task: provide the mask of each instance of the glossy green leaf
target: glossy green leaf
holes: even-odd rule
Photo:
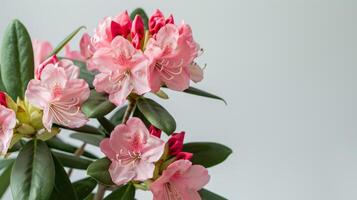
[[[56,156],[53,156],[54,160],[55,168],[55,174],[56,172],[55,179],[55,185],[52,192],[50,199],[51,200],[66,200],[64,199],[72,200],[76,200],[78,199],[68,176],[65,170],[61,164],[57,159]]]
[[[78,199],[81,200],[86,198],[91,195],[92,190],[93,191],[97,184],[97,182],[93,179],[89,177],[77,181],[73,183],[73,186],[77,194]]]
[[[114,125],[116,125],[121,124],[125,113],[127,108],[127,106],[124,106],[122,107],[114,113],[114,115],[110,118],[110,122]]]
[[[144,24],[146,30],[148,30],[148,17],[145,11],[141,8],[136,8],[130,15],[130,17],[133,21],[136,15],[140,15],[142,17]]]
[[[188,143],[184,144],[183,151],[193,153],[193,158],[192,156],[191,162],[194,164],[198,164],[202,165],[207,168],[218,164],[222,162],[232,153],[231,149],[221,144],[210,142],[191,142],[193,143]]]
[[[7,167],[15,161],[15,159],[1,159],[0,162],[0,170],[2,170],[2,169]]]
[[[135,117],[140,118],[147,128],[149,128],[151,124],[141,112],[138,108],[139,107],[136,107],[133,113],[133,117]]]
[[[103,117],[109,113],[114,109],[117,107],[109,101],[107,96],[105,94],[96,92],[95,90],[91,90],[91,93],[89,99],[83,104],[81,108],[84,114],[89,118],[96,118]]]
[[[91,164],[89,166],[87,170],[87,174],[96,180],[101,184],[109,186],[114,185],[114,183],[113,183],[108,170],[111,163],[111,161],[107,158],[102,158],[95,161]]]
[[[176,123],[173,117],[169,114],[167,110],[160,105],[154,101],[150,99],[142,97],[138,99],[137,104],[138,108],[148,121],[156,127],[162,130],[167,134],[169,135],[173,133],[175,131],[176,127]]]
[[[11,188],[13,199],[20,200],[47,200],[49,199],[53,189],[55,180],[55,169],[52,156],[50,151],[45,142],[38,140],[31,140],[25,145],[18,155],[17,159],[14,163],[13,169],[11,175]]]
[[[57,125],[58,126],[65,129],[69,130],[73,130],[73,131],[85,133],[97,135],[104,135],[104,133],[103,133],[97,128],[93,126],[89,125],[85,125],[79,128],[73,128],[65,127]]]
[[[1,77],[3,83],[7,93],[15,100],[19,97],[23,99],[25,91],[27,87],[28,82],[34,77],[34,59],[31,39],[24,25],[18,20],[13,20],[8,26],[4,34],[0,51]]]
[[[72,155],[58,152],[52,152],[62,165],[69,168],[79,169],[86,170],[87,168],[93,161],[85,158]]]
[[[69,153],[75,153],[79,147],[76,147],[63,141],[57,137],[54,137],[49,140],[46,141],[47,144],[50,148],[62,151]],[[82,155],[89,158],[97,159],[98,157],[93,154],[86,151],[84,151]]]
[[[109,134],[114,130],[115,126],[112,122],[111,124],[111,121],[104,117],[99,117],[101,118],[97,118],[98,122],[100,123],[101,127],[103,127],[107,134],[107,135],[111,135]]]
[[[107,196],[104,200],[134,200],[135,198],[135,188],[130,182],[129,184],[122,186],[117,189]]]
[[[227,102],[222,98],[218,96],[207,92],[200,89],[195,88],[193,87],[189,87],[189,88],[183,91],[183,92],[195,95],[204,97],[211,98],[223,101],[227,106]]]
[[[6,90],[1,77],[1,69],[0,71],[0,91],[6,91]],[[1,61],[0,63],[0,70],[1,68]]]
[[[71,33],[63,40],[57,45],[48,57],[52,56],[53,55],[58,54],[70,40],[72,40],[75,35],[82,29],[85,29],[85,26],[82,26],[76,29]]]
[[[221,196],[209,191],[210,190],[202,189],[199,191],[200,197],[201,195],[202,200],[227,200],[227,199]]]
[[[8,188],[10,184],[10,179],[13,163],[10,163],[2,172],[0,176],[0,200]]]
[[[99,146],[100,142],[106,137],[99,135],[89,134],[85,133],[77,132],[75,133],[73,133],[69,136],[72,138],[83,141],[84,142],[95,146]]]

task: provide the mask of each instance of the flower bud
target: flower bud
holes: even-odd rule
[[[185,134],[185,132],[180,132],[182,133],[173,133],[169,140],[168,141],[169,148],[170,152],[170,155],[176,155],[182,151],[184,138]]]
[[[6,94],[4,92],[0,91],[0,105],[2,105],[6,107],[7,107]]]
[[[150,34],[154,35],[155,34],[160,30],[160,28],[164,26],[165,24],[165,19],[162,13],[158,8],[155,13],[150,17],[149,22],[149,30]]]
[[[191,160],[191,159],[193,155],[192,153],[188,152],[180,152],[176,155],[176,159],[179,160],[181,159],[186,160]]]
[[[119,35],[124,37],[125,38],[127,37],[130,32],[132,24],[130,17],[127,11],[124,12],[114,18],[110,25],[111,35],[112,33],[112,39]]]
[[[150,134],[159,138],[161,137],[161,135],[162,131],[159,129],[152,125],[149,127],[149,130]]]
[[[140,15],[136,15],[132,23],[131,32],[131,37],[134,38],[137,34],[139,38],[140,41],[144,36],[145,32],[145,30],[144,23],[142,17]]]

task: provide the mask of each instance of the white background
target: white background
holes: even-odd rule
[[[46,0],[36,1],[2,0],[0,6],[0,37],[11,19],[18,18],[25,24],[33,38],[50,40],[53,44],[57,43],[78,26],[85,24],[90,32],[104,16],[114,15],[125,9],[131,10],[139,6],[144,7],[150,14],[158,7],[167,14],[173,13],[177,22],[183,19],[193,27],[194,37],[206,51],[200,59],[201,64],[207,63],[205,80],[196,86],[220,95],[228,101],[228,107],[218,101],[172,92],[169,101],[160,101],[177,119],[178,129],[187,131],[187,141],[213,141],[226,144],[234,150],[234,154],[224,163],[209,170],[212,178],[207,188],[230,199],[251,200],[318,200],[342,200],[357,199],[357,158],[356,153],[357,84],[356,79],[357,67],[357,37],[356,18],[357,2],[353,0],[236,0],[227,1],[149,0],[144,1],[134,0],[70,0],[52,1]],[[150,199],[150,195],[140,193],[138,199]],[[77,45],[74,41],[71,46]],[[77,173],[75,179],[81,174]]]

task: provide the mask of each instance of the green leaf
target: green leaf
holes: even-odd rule
[[[10,163],[3,171],[1,175],[0,176],[0,200],[4,194],[9,186],[10,184],[10,179],[13,163]]]
[[[5,168],[11,164],[16,160],[14,159],[1,159],[0,162],[0,170],[4,168]]]
[[[76,132],[77,133],[73,133],[69,136],[72,138],[83,141],[84,142],[95,146],[99,146],[100,142],[106,137],[100,135],[96,135],[84,133]]]
[[[112,122],[107,119],[108,118],[103,117],[99,117],[101,118],[97,118],[98,122],[99,122],[101,126],[101,128],[102,126],[107,134],[105,135],[109,136],[112,131],[113,131],[115,127],[114,124],[110,123]]]
[[[56,125],[58,126],[65,129],[85,133],[97,135],[104,135],[104,133],[103,133],[97,128],[89,125],[85,125],[79,128],[72,128]]]
[[[210,190],[202,189],[199,191],[200,197],[201,195],[202,200],[227,200],[227,199],[214,193],[209,191]]]
[[[91,93],[89,99],[83,104],[81,108],[84,114],[89,118],[96,118],[103,117],[109,113],[114,109],[116,108],[116,106],[110,102],[105,94],[96,92],[95,90],[91,90]]]
[[[130,15],[131,20],[135,20],[134,19],[136,15],[140,15],[142,17],[144,24],[146,30],[148,30],[148,17],[145,11],[141,8],[136,8]]]
[[[221,144],[210,142],[191,142],[193,143],[188,143],[184,144],[183,149],[183,151],[193,153],[193,158],[192,156],[191,162],[194,164],[198,164],[202,165],[207,168],[210,167],[214,166],[222,162],[232,153],[231,149]]]
[[[24,25],[18,20],[13,20],[8,26],[4,34],[4,35],[0,52],[1,76],[3,83],[7,93],[15,100],[19,97],[23,99],[25,91],[27,87],[28,82],[34,77],[34,58],[31,39]]]
[[[77,194],[79,200],[80,198],[80,200],[84,199],[89,196],[96,186],[97,184],[97,182],[93,179],[89,177],[77,181],[73,183],[73,186]]]
[[[55,179],[55,185],[52,192],[50,199],[53,200],[62,200],[66,199],[70,200],[74,200],[78,199],[75,192],[73,187],[67,174],[65,170],[61,164],[56,158],[57,157],[53,156],[55,167],[55,173],[56,171]]]
[[[78,147],[76,147],[63,141],[57,137],[54,137],[47,141],[46,142],[47,144],[50,148],[66,152],[71,153],[75,153],[77,151]],[[82,155],[89,158],[95,159],[99,158],[93,154],[86,151],[84,151]]]
[[[122,186],[117,189],[107,196],[104,200],[134,200],[135,198],[135,186],[134,188],[133,184],[129,183],[129,184]]]
[[[173,133],[175,131],[176,127],[176,123],[173,117],[160,105],[154,101],[150,99],[142,97],[138,99],[137,104],[138,108],[148,121],[156,127],[162,130],[167,134],[169,135]]]
[[[223,101],[227,106],[227,102],[222,98],[218,96],[207,92],[193,87],[189,87],[189,88],[183,91],[183,92],[195,95],[204,97],[211,98]]]
[[[149,128],[151,124],[140,111],[138,108],[139,107],[136,107],[133,113],[133,117],[135,117],[140,118],[147,128]]]
[[[101,184],[109,186],[114,185],[114,183],[113,183],[108,170],[111,163],[111,161],[107,158],[102,158],[95,161],[91,164],[89,166],[87,170],[87,174],[93,178]]]
[[[120,108],[120,109],[116,111],[112,117],[110,118],[110,122],[114,125],[116,125],[121,124],[125,113],[127,108],[127,105]]]
[[[70,168],[86,170],[87,168],[93,161],[85,158],[72,155],[58,152],[52,152],[54,156],[58,159],[63,166]]]
[[[82,29],[83,29],[87,28],[84,26],[82,26],[76,29],[71,33],[63,40],[58,44],[48,57],[52,56],[53,55],[58,54],[71,39]]]
[[[20,152],[14,164],[13,169],[11,175],[11,179],[10,183],[12,192],[13,199],[20,200],[47,200],[49,199],[53,189],[55,180],[55,169],[52,156],[50,151],[47,146],[46,143],[40,140],[31,140],[26,144]]]
[[[0,91],[6,91],[6,90],[1,77],[1,69],[0,71]],[[0,70],[1,68],[1,61],[0,63]]]

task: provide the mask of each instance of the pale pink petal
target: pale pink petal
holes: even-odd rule
[[[123,150],[127,150],[131,148],[130,139],[130,135],[131,137],[132,133],[130,129],[127,125],[123,124],[119,124],[121,125],[116,126],[114,130],[112,131],[110,139],[110,146],[113,151],[118,153],[122,151]]]
[[[103,73],[109,73],[113,71],[117,70],[117,65],[114,61],[113,57],[115,56],[114,53],[111,48],[101,48],[96,51],[91,59],[91,62],[95,65],[91,65],[87,66],[88,68],[88,70],[97,70]]]
[[[166,25],[160,29],[156,36],[156,44],[162,48],[163,49],[167,48],[172,49],[176,49],[178,44],[179,34],[179,30],[175,25],[171,24],[168,24]]]
[[[25,93],[25,95],[28,101],[35,106],[39,108],[45,108],[50,101],[51,99],[51,90],[45,86],[41,84],[41,82],[40,80],[32,79],[28,84],[27,89]]]
[[[41,74],[41,83],[45,85],[47,85],[47,87],[51,89],[58,86],[59,87],[63,88],[65,85],[67,81],[67,77],[64,69],[56,66],[52,64],[48,64],[43,70]]]
[[[84,61],[85,59],[85,57],[84,59],[79,51],[73,51],[71,50],[69,45],[66,45],[65,47],[65,51],[64,53],[66,58],[80,61]]]
[[[33,40],[32,45],[33,45],[34,55],[35,68],[39,66],[50,54],[53,50],[53,48],[51,44],[47,41]]]
[[[164,153],[165,143],[163,140],[152,135],[151,134],[148,138],[146,143],[142,151],[142,157],[146,159],[148,163],[149,162],[154,162],[160,159],[163,153]]]
[[[16,122],[16,116],[14,111],[5,107],[6,106],[0,105],[0,127],[1,125],[0,134],[0,153],[5,155],[9,147],[13,134],[13,129],[15,128]]]
[[[126,79],[124,79],[122,83],[121,88],[120,90],[114,93],[109,94],[109,100],[113,103],[118,106],[121,106],[125,104],[127,98],[133,89],[133,85],[131,83],[130,85],[130,80]]]
[[[117,162],[112,162],[109,169],[109,172],[113,182],[117,185],[121,185],[125,184],[131,180],[135,177],[135,172],[133,169],[132,165],[122,165]]]
[[[49,108],[45,108],[43,111],[43,114],[42,121],[45,128],[50,131],[52,127],[53,121],[53,117],[52,112],[50,112]]]
[[[196,83],[202,81],[203,79],[203,71],[201,67],[195,63],[193,63],[189,66],[189,70],[190,78],[191,80]]]
[[[113,151],[110,145],[110,139],[108,138],[103,139],[100,143],[100,149],[108,158],[112,160],[113,159],[115,159],[116,154],[117,153]]]
[[[153,177],[154,169],[155,169],[155,165],[153,163],[149,163],[149,161],[141,161],[136,167],[136,175],[134,179],[134,180],[143,181],[144,181]]]
[[[163,81],[167,86],[168,87],[173,90],[182,91],[188,88],[189,87],[189,83],[190,79],[189,75],[186,69],[182,69],[182,73],[179,75],[175,76],[174,75],[172,79],[168,79],[164,78],[162,79]]]
[[[69,99],[73,98],[78,99],[78,104],[82,104],[84,102],[89,98],[90,94],[90,90],[87,82],[82,79],[71,79],[66,82],[66,86],[65,87],[69,89],[67,90],[65,90],[62,95],[63,95],[62,98],[65,99]]]
[[[131,74],[132,82],[134,86],[135,93],[141,95],[150,91],[151,90],[149,86],[148,79],[148,62],[146,59],[136,65],[131,71]]]
[[[183,173],[180,174],[180,178],[178,179],[174,179],[171,181],[178,185],[184,185],[188,188],[197,191],[201,189],[209,182],[210,178],[209,173],[208,175],[208,170],[202,166],[198,165],[193,165]]]
[[[94,48],[91,43],[90,36],[86,33],[84,33],[81,38],[80,43],[80,50],[81,56],[85,59],[89,58],[93,55],[94,49]]]
[[[79,77],[80,71],[79,67],[75,65],[74,65],[72,61],[67,59],[61,59],[57,64],[58,67],[62,67],[65,71],[67,78],[72,79],[77,79]]]

